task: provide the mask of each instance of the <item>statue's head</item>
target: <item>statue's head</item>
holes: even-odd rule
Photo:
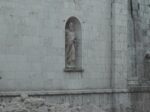
[[[74,26],[73,22],[70,22],[69,24],[69,28],[72,32],[74,30]]]

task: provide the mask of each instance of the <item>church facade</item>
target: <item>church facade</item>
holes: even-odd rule
[[[9,101],[13,98],[20,95],[21,93],[25,93],[32,97],[42,97],[50,102],[57,103],[63,103],[67,102],[81,105],[89,102],[101,107],[109,112],[147,112],[150,110],[149,106],[150,102],[150,48],[150,0],[0,0],[0,78],[0,101]]]

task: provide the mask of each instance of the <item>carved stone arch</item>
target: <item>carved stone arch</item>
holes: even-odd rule
[[[82,65],[82,33],[81,24],[78,18],[74,17],[70,17],[67,21],[65,27],[65,68],[70,70],[71,69],[75,70],[76,71],[78,69],[83,68],[81,67]],[[69,51],[68,48],[68,38],[72,38],[71,37],[70,35],[70,37],[68,36],[68,32],[74,32],[72,33],[75,37],[75,40],[73,45],[71,46],[74,46],[75,50],[75,59],[74,64],[71,65],[70,62],[68,65],[68,57],[70,56],[68,52]],[[73,31],[70,31],[70,23],[73,28]]]

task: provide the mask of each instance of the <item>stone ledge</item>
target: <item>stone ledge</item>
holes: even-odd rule
[[[64,72],[83,72],[85,71],[81,68],[75,67],[71,67],[73,68],[66,68],[65,67]]]
[[[129,93],[138,93],[149,92],[150,94],[150,87],[131,87],[133,88],[125,89],[99,89],[83,90],[61,90],[45,91],[10,91],[0,92],[0,97],[17,97],[21,95],[23,93],[28,94],[30,96],[50,96],[57,95],[55,96],[60,95],[76,95],[91,94],[121,94],[126,93],[124,94]]]
[[[110,89],[93,89],[89,90],[61,90],[45,91],[14,91],[16,92],[11,91],[7,92],[8,91],[4,92],[0,92],[0,96],[7,96],[5,97],[9,96],[16,97],[14,96],[19,96],[23,93],[28,94],[30,96],[44,96],[59,95],[75,95],[90,94],[105,94],[120,93],[128,93],[128,90],[126,89],[118,89],[114,90]]]
[[[136,92],[140,93],[138,92],[149,92],[150,94],[150,86],[131,86],[133,87],[129,87],[129,91],[134,93]]]

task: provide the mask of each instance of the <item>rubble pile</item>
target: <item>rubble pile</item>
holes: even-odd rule
[[[23,97],[25,96],[16,98],[9,103],[4,103],[0,104],[0,112],[106,112],[97,106],[93,104],[79,105],[72,105],[68,103],[62,104],[48,104],[44,99],[38,98]]]

